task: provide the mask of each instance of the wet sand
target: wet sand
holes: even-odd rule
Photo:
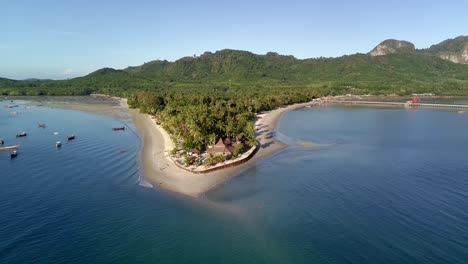
[[[128,106],[125,99],[103,95],[92,95],[90,96],[33,96],[11,97],[7,97],[12,100],[26,100],[31,101],[30,106],[41,106],[53,108],[59,108],[79,111],[114,117],[126,122],[131,120],[128,114]]]

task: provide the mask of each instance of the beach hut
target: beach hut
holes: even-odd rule
[[[233,152],[234,149],[235,148],[230,145],[226,145],[224,141],[220,138],[216,144],[211,148],[210,147],[207,151],[208,153],[212,153],[216,155],[221,155],[221,154],[229,156],[231,156]]]

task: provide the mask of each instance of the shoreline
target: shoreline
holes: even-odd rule
[[[139,109],[129,109],[129,113],[135,125],[139,131],[142,141],[141,161],[143,166],[143,174],[148,181],[156,188],[160,188],[194,197],[197,197],[236,176],[247,169],[255,165],[256,162],[273,155],[287,148],[289,146],[275,138],[275,134],[279,123],[285,112],[316,104],[315,102],[308,102],[306,103],[296,104],[278,108],[268,112],[260,114],[255,123],[256,132],[259,143],[258,149],[251,159],[237,165],[210,172],[200,173],[193,173],[179,167],[169,158],[169,152],[173,149],[173,144],[168,133],[162,127],[156,123],[150,115],[139,113]]]

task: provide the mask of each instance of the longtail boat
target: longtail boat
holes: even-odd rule
[[[23,131],[23,132],[20,133],[16,135],[17,139],[19,137],[26,137],[27,135],[27,133]]]
[[[0,151],[13,150],[15,150],[19,148],[19,145],[14,145],[16,146],[12,146],[0,147]]]

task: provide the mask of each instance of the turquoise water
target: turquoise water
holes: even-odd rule
[[[337,107],[304,109],[286,114],[280,125],[279,134],[294,145],[283,152],[260,162],[256,166],[199,199],[194,199],[145,186],[140,179],[138,159],[141,143],[132,123],[127,123],[129,130],[113,132],[112,127],[122,126],[122,120],[73,111],[21,105],[13,110],[2,107],[10,102],[0,102],[0,135],[8,145],[21,144],[18,158],[10,161],[9,152],[0,152],[0,263],[351,263],[465,263],[468,258],[468,163],[466,152],[468,145],[468,113],[421,110],[341,108]],[[321,144],[319,148],[296,147],[297,143],[317,142]],[[26,138],[16,139],[14,135],[22,131],[29,132]],[[76,134],[75,142],[66,142],[66,134]],[[64,142],[62,149],[55,149],[56,140]],[[38,122],[48,124],[46,129],[37,128]],[[10,116],[10,111],[17,111],[17,116]]]

